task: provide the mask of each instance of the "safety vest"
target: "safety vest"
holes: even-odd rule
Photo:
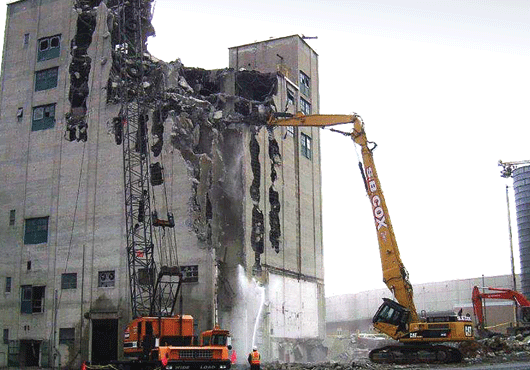
[[[253,351],[251,354],[251,364],[254,365],[259,365],[260,363],[260,355],[258,351]]]

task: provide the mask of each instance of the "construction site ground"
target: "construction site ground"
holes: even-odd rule
[[[530,369],[530,355],[526,354],[523,356],[504,356],[496,358],[491,358],[478,360],[467,360],[459,364],[435,365],[424,364],[404,365],[376,364],[372,363],[367,359],[358,361],[351,364],[328,363],[318,364],[269,364],[261,368],[268,370],[330,370],[371,369],[375,370],[398,369],[443,369],[447,370],[454,369],[461,369],[476,370],[485,369],[508,370],[515,370]]]
[[[376,364],[371,362],[368,357],[370,349],[390,343],[372,343],[361,342],[354,336],[347,338],[336,338],[330,343],[328,357],[332,362],[317,364],[267,364],[266,370],[316,370],[333,369],[338,370],[361,369],[372,369],[376,370],[393,369],[471,369],[475,370],[482,369],[530,369],[530,336],[524,337],[522,335],[509,337],[500,335],[489,338],[479,339],[473,342],[467,342],[456,345],[464,355],[464,359],[461,363],[453,364],[412,364],[408,365]]]

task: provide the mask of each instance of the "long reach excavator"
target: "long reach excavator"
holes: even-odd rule
[[[402,343],[372,350],[369,355],[372,361],[378,363],[442,363],[461,362],[463,355],[452,343],[475,340],[471,318],[455,314],[435,317],[420,317],[417,312],[413,298],[413,288],[406,269],[401,259],[385,200],[374,163],[373,154],[376,144],[367,139],[362,118],[358,115],[291,115],[282,113],[270,115],[269,126],[309,126],[324,127],[342,124],[353,124],[352,132],[344,132],[332,128],[331,130],[348,136],[361,147],[362,161],[359,165],[373,213],[379,246],[384,282],[393,294],[395,301],[384,297],[384,301],[373,318],[373,325],[375,329]]]

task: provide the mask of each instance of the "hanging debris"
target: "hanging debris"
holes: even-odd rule
[[[270,207],[269,216],[270,228],[269,239],[271,243],[271,247],[275,250],[276,253],[279,253],[280,249],[281,228],[279,215],[281,206],[279,197],[279,193],[275,189],[275,183],[277,179],[277,174],[276,167],[281,166],[281,156],[278,143],[274,136],[272,128],[268,128],[268,133],[270,166],[271,174],[270,172],[271,185],[269,188],[269,199]]]
[[[91,68],[91,59],[88,54],[88,49],[92,42],[92,35],[96,27],[96,17],[97,15],[94,2],[85,0],[77,0],[74,4],[74,9],[79,13],[76,25],[76,33],[72,39],[70,52],[72,59],[69,67],[70,81],[69,99],[71,107],[70,112],[66,113],[66,139],[70,141],[87,141],[87,122],[86,118],[87,110],[87,100],[89,93],[89,88],[88,84]]]

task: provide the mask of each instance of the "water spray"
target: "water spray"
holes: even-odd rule
[[[253,280],[253,281],[261,292],[261,300],[258,311],[255,321],[252,339],[252,347],[256,347],[256,335],[257,331],[260,321],[261,315],[265,301],[265,287],[258,282],[254,279]]]

